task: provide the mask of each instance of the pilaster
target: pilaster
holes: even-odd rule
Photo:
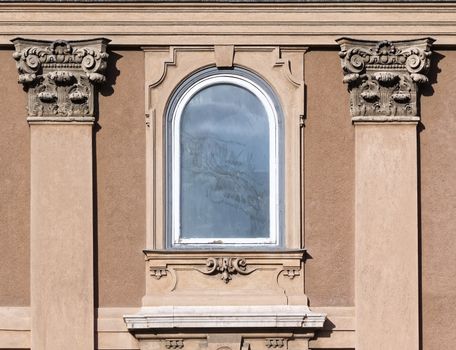
[[[17,52],[13,54],[19,73],[19,81],[28,95],[27,118],[30,125],[31,139],[31,348],[35,350],[94,350],[94,287],[93,264],[93,235],[92,130],[96,92],[95,84],[103,82],[107,56],[106,51],[107,39],[99,39],[80,41],[68,41],[58,40],[53,42],[29,40],[19,38],[13,40]]]
[[[342,38],[337,41],[341,46],[340,56],[344,73],[344,80],[350,93],[350,108],[355,130],[355,293],[356,319],[356,350],[398,349],[419,350],[418,252],[417,137],[416,125],[419,121],[419,86],[429,80],[426,75],[430,62],[432,39],[427,38],[416,40],[391,42],[387,41],[374,42]]]

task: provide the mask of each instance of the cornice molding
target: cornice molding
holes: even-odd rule
[[[271,44],[296,46],[305,45],[334,45],[334,39],[348,33],[354,37],[380,40],[386,37],[392,40],[400,40],[426,36],[435,37],[439,45],[456,45],[456,3],[450,3],[208,3],[50,3],[41,3],[0,3],[0,45],[8,45],[13,36],[24,36],[37,39],[58,39],[62,37],[74,39],[85,39],[100,36],[107,36],[112,39],[111,45],[153,46],[212,45],[271,45]]]
[[[368,41],[343,38],[337,40],[342,49],[339,53],[344,74],[343,82],[347,84],[350,95],[350,109],[353,122],[419,122],[418,107],[418,98],[420,85],[428,82],[427,73],[430,65],[431,47],[434,40],[430,38],[402,41]]]
[[[226,330],[227,328],[238,329],[284,328],[295,330],[305,328],[322,328],[326,318],[326,314],[311,311],[306,305],[270,305],[236,306],[173,306],[151,307],[143,307],[139,313],[132,315],[124,315],[124,320],[128,329],[132,332],[136,332],[151,329],[183,329],[214,328]]]
[[[80,41],[66,41],[62,40],[50,41],[40,41],[17,38],[12,41],[17,51],[13,54],[19,74],[18,82],[23,84],[25,90],[28,94],[28,115],[27,119],[29,123],[60,123],[75,122],[94,123],[94,100],[96,91],[93,85],[103,83],[106,79],[104,73],[107,66],[107,58],[106,47],[110,40],[102,38]]]
[[[185,3],[208,3],[247,4],[275,4],[290,3],[294,4],[307,3],[330,3],[334,4],[345,3],[353,3],[353,0],[1,0],[6,3],[37,3],[41,2],[48,3],[88,3],[92,4],[103,3],[134,3],[145,4],[149,3],[153,4],[168,3],[174,3],[178,1]],[[377,4],[402,3],[452,3],[456,1],[452,0],[373,0],[356,0],[361,3],[379,3]]]

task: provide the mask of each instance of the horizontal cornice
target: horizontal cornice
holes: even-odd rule
[[[348,36],[373,40],[399,40],[431,36],[436,39],[436,45],[456,45],[456,3],[390,3],[386,4],[372,3],[326,3],[322,4],[300,3],[274,3],[209,3],[131,3],[127,4],[103,3],[0,3],[0,45],[7,45],[12,38],[19,36],[31,38],[52,40],[64,38],[70,40],[84,39],[102,36],[110,38],[113,45],[196,45],[219,44],[252,45],[331,45],[336,47],[335,39],[344,36]]]
[[[261,3],[259,4],[269,3],[273,4],[290,3],[346,3],[354,3],[354,0],[0,0],[0,2],[9,3],[155,3],[229,3],[233,3],[240,4],[245,3],[250,4]],[[455,0],[356,0],[357,3],[451,3],[456,2]]]

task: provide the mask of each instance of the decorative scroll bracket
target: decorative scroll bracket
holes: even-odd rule
[[[19,74],[18,82],[23,85],[28,94],[28,115],[27,119],[29,123],[52,123],[71,122],[94,123],[94,112],[95,84],[103,83],[106,79],[104,73],[107,66],[107,58],[106,47],[110,40],[102,38],[90,40],[74,41],[57,40],[53,41],[40,41],[17,38],[12,41],[17,51],[13,54]]]
[[[419,122],[418,105],[419,84],[427,83],[428,79],[426,75],[430,65],[431,47],[434,40],[430,38],[402,41],[368,41],[343,38],[337,40],[341,47],[340,55],[344,76],[343,82],[347,84],[350,95],[350,109],[353,122]]]

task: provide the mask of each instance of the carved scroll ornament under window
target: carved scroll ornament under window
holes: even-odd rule
[[[207,275],[220,274],[220,278],[227,284],[232,278],[233,274],[247,275],[255,271],[256,269],[247,270],[247,263],[244,258],[234,257],[219,257],[217,258],[213,257],[208,258],[206,263],[207,267],[207,271],[201,270],[197,270],[200,272]]]
[[[19,74],[18,82],[22,84],[28,93],[28,122],[94,122],[94,85],[105,81],[104,72],[106,68],[108,55],[105,50],[109,40],[105,39],[99,39],[79,41],[70,41],[58,40],[53,42],[28,40],[19,38],[12,41],[15,45],[16,51],[13,55]]]

